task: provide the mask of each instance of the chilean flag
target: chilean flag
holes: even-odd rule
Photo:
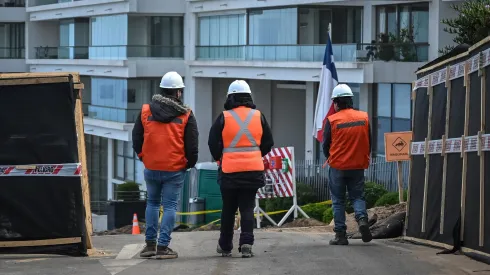
[[[313,136],[321,143],[323,140],[323,133],[324,127],[327,117],[335,113],[334,107],[331,98],[334,87],[338,85],[338,78],[336,68],[334,63],[334,59],[330,34],[328,36],[325,52],[321,74],[314,119],[314,123]]]

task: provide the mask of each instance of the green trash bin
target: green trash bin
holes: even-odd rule
[[[204,198],[206,203],[205,204],[205,210],[209,211],[212,210],[221,210],[222,206],[222,202],[220,188],[217,182],[218,176],[218,167],[216,163],[212,162],[206,162],[202,163],[198,163],[196,166],[197,174],[197,197]],[[221,218],[221,212],[211,213],[205,215],[205,222],[209,223]]]

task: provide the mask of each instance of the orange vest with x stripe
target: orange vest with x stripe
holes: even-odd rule
[[[254,109],[243,107],[239,107],[228,111],[224,111],[224,127],[222,132],[223,148],[223,153],[221,163],[222,173],[231,173],[253,171],[264,171],[264,166],[260,149],[261,140],[263,132],[261,120],[261,115],[260,111]]]

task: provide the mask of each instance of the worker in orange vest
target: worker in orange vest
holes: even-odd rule
[[[242,80],[235,80],[229,87],[223,112],[217,118],[210,130],[208,143],[210,151],[214,160],[219,162],[219,170],[218,183],[220,187],[223,201],[220,236],[216,252],[224,256],[230,256],[233,248],[233,241],[235,214],[239,207],[241,220],[241,231],[238,250],[244,258],[253,257],[252,248],[254,241],[253,235],[255,198],[258,189],[265,186],[264,166],[262,157],[270,152],[274,144],[271,130],[263,114],[257,110],[252,98],[252,93],[248,84]]]
[[[154,256],[158,259],[170,259],[178,257],[178,253],[169,248],[171,234],[175,224],[177,203],[181,189],[184,183],[186,169],[194,167],[198,158],[198,132],[197,123],[192,110],[181,102],[184,85],[182,77],[177,72],[169,72],[162,77],[160,85],[160,93],[153,96],[150,104],[144,104],[140,113],[135,123],[132,135],[134,150],[145,167],[144,174],[147,190],[146,223],[146,245],[140,253],[140,257],[150,257]],[[160,205],[163,206],[164,211],[160,226],[159,236],[157,237]]]
[[[330,245],[348,245],[348,241],[346,235],[345,212],[346,188],[347,190],[355,212],[355,217],[358,223],[360,233],[364,242],[370,242],[372,238],[368,222],[368,217],[364,195],[364,170],[368,168],[370,159],[371,145],[371,140],[369,120],[366,112],[358,111],[353,109],[353,93],[349,86],[345,84],[340,84],[335,87],[332,93],[332,99],[336,113],[327,118],[324,129],[323,142],[323,151],[329,165],[328,183],[332,199],[332,205],[335,225],[334,230],[336,234],[334,239],[330,241]]]

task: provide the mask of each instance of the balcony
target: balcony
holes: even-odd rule
[[[325,49],[325,45],[244,45],[242,46],[196,46],[196,54],[197,60],[221,60],[256,61],[300,62],[322,62],[324,57]],[[376,60],[385,61],[419,62],[428,60],[428,44],[404,44],[381,43],[377,44],[333,44],[333,50],[334,60],[337,62],[368,62]]]
[[[94,119],[110,121],[124,123],[134,123],[136,120],[138,114],[141,110],[140,109],[136,110],[127,109],[123,109],[111,107],[106,107],[90,105],[88,107],[88,117]]]
[[[25,49],[23,48],[12,48],[0,47],[0,59],[25,59]]]
[[[3,7],[25,7],[25,1],[15,0],[0,0],[0,8]]]
[[[119,60],[124,60],[130,58],[156,58],[179,59],[184,59],[184,46],[62,46],[60,47],[36,47],[36,59],[86,59]]]

